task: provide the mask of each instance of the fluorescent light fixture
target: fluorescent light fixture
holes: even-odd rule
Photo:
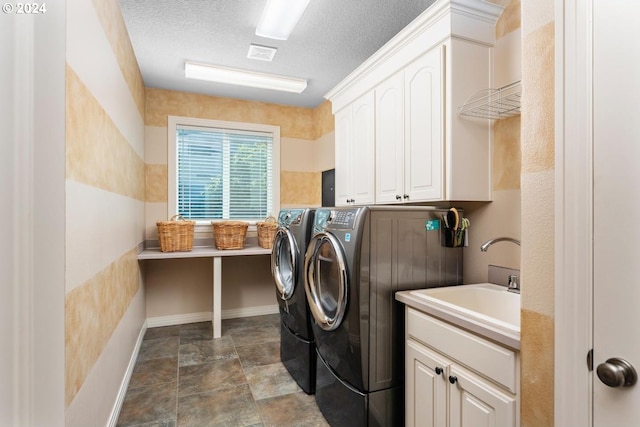
[[[296,25],[311,0],[268,0],[255,32],[256,35],[263,37],[280,40],[286,40]]]
[[[196,79],[226,84],[245,86],[266,89],[297,93],[300,93],[306,89],[307,85],[307,81],[303,79],[292,78],[255,72],[189,62],[185,62],[185,78]]]

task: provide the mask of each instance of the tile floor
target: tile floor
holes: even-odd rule
[[[306,395],[297,385],[280,362],[279,353],[279,315],[222,320],[222,338],[212,339],[212,322],[207,322],[147,329],[118,420],[117,427],[142,427],[275,426],[329,426],[318,409],[313,396]]]

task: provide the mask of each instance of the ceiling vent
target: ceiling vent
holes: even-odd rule
[[[254,44],[250,44],[250,45],[247,57],[251,59],[266,61],[272,61],[277,51],[277,48],[258,45]]]

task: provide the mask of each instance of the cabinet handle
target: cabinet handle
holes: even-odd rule
[[[458,380],[456,376],[449,376],[449,381],[451,384],[455,384]]]
[[[403,198],[399,195],[397,195],[395,196],[396,200],[400,200]]]
[[[409,195],[408,194],[404,194],[403,197],[405,200],[409,199]]]
[[[441,375],[443,372],[443,368],[439,367],[437,367],[435,368],[435,372],[437,375]]]

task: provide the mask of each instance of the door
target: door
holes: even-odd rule
[[[450,400],[450,427],[493,427],[518,426],[519,422],[516,418],[516,398],[504,393],[487,381],[457,365],[453,364],[450,366],[448,379],[450,384],[449,392]]]
[[[351,142],[349,156],[349,167],[351,204],[365,205],[374,203],[374,147],[375,142],[374,137],[374,93],[372,91],[362,96],[355,101],[352,106],[353,110],[353,116]]]
[[[614,362],[606,363],[609,358],[622,358],[636,369],[640,369],[640,335],[638,331],[640,319],[640,229],[634,223],[640,219],[640,199],[637,192],[640,187],[640,129],[636,102],[640,97],[640,87],[636,80],[640,73],[640,27],[637,20],[640,15],[640,3],[635,0],[622,0],[611,2],[593,1],[593,99],[594,177],[593,182],[594,258],[593,357],[595,368],[593,372],[593,425],[611,427],[637,425],[640,421],[640,385],[612,387],[606,385],[598,378],[603,375],[610,381],[622,378],[624,371],[631,371]]]
[[[405,427],[441,427],[446,425],[447,415],[447,389],[446,370],[449,362],[425,347],[409,339],[406,344],[405,387]]]
[[[294,237],[289,229],[285,228],[279,228],[275,234],[272,248],[271,263],[271,268],[278,295],[282,300],[287,300],[291,298],[295,289],[298,264],[297,256],[298,252]]]
[[[335,206],[335,169],[331,169],[322,172],[322,207],[330,207]]]
[[[345,314],[347,304],[348,288],[347,267],[341,244],[330,232],[320,232],[313,237],[309,243],[305,256],[304,270],[305,276],[305,290],[310,309],[317,325],[327,331],[332,331],[339,327]]]
[[[375,90],[376,101],[375,108],[375,147],[376,153],[375,164],[376,193],[375,198],[375,204],[400,203],[404,201],[403,197],[405,193],[403,188],[404,152],[404,129],[403,72],[399,72],[382,83]]]
[[[374,200],[374,105],[374,94],[372,90],[335,114],[335,206],[342,206],[356,204],[373,204]]]
[[[350,181],[350,154],[352,127],[352,108],[350,105],[335,114],[335,195],[334,206],[344,206],[349,204],[351,196]]]
[[[404,189],[409,201],[441,200],[443,196],[443,151],[444,143],[443,120],[443,67],[444,45],[431,50],[408,66],[405,71],[405,98]]]

